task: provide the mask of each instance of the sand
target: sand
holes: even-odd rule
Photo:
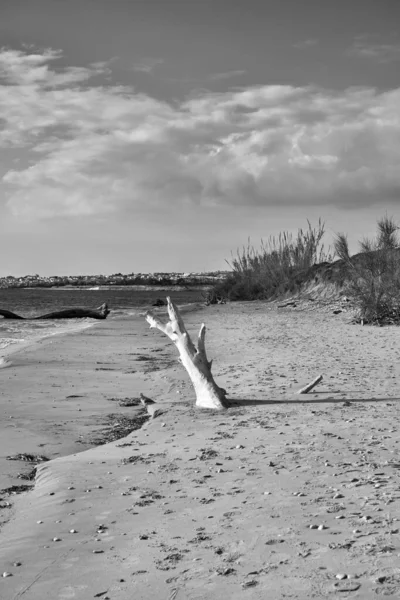
[[[112,600],[167,600],[319,598],[399,598],[400,562],[400,470],[398,420],[399,329],[348,325],[348,314],[283,308],[259,303],[240,303],[207,308],[184,316],[189,330],[195,332],[203,319],[208,326],[207,347],[217,383],[226,389],[236,404],[223,414],[194,410],[192,388],[169,340],[136,318],[107,321],[80,333],[49,339],[10,357],[11,365],[0,372],[2,414],[12,418],[3,420],[0,438],[0,456],[9,482],[15,483],[10,467],[21,469],[21,463],[3,460],[8,454],[28,452],[60,457],[39,465],[34,489],[25,494],[1,496],[13,506],[2,510],[10,517],[0,531],[0,571],[11,575],[0,579],[0,597],[5,600],[41,600],[102,598]],[[141,415],[137,407],[123,408],[109,398],[137,397],[141,391],[157,402],[164,413],[122,439],[83,451],[103,427],[106,414]],[[324,376],[322,383],[305,397],[295,391],[321,372]]]

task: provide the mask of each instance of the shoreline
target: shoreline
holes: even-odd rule
[[[83,347],[91,346],[91,337],[107,338],[115,329],[132,328],[131,339],[137,332],[140,318],[126,317],[100,323],[96,322],[82,329],[54,334],[12,349],[4,357],[5,363],[0,371],[1,382],[0,399],[3,414],[0,437],[0,490],[19,483],[12,475],[21,470],[17,463],[4,462],[4,445],[7,445],[7,456],[21,453],[46,454],[46,450],[51,458],[91,447],[90,441],[83,443],[81,439],[90,439],[99,428],[96,422],[101,416],[114,412],[114,403],[107,402],[97,385],[104,377],[100,369],[107,368],[99,364],[108,358],[108,349],[105,357],[99,348],[93,348],[94,352],[84,358]],[[128,392],[127,385],[120,382],[119,388]],[[108,385],[104,390],[113,396]],[[89,423],[89,415],[95,422]],[[131,382],[134,373],[128,377]]]
[[[61,331],[55,330],[49,332],[42,336],[25,340],[19,340],[17,337],[14,342],[0,348],[0,369],[5,367],[2,364],[2,360],[9,356],[23,351],[27,348],[41,343],[44,339],[60,336],[78,334],[88,328],[98,325],[101,321],[87,318],[79,319],[70,319],[75,321],[75,326]],[[128,318],[133,316],[139,318],[144,318],[146,311],[151,309],[156,315],[163,314],[166,310],[166,306],[153,306],[146,308],[143,306],[134,306],[131,308],[121,308],[111,309],[111,315],[108,319],[108,322],[123,318]],[[189,312],[198,311],[206,306],[199,302],[192,302],[180,305],[181,314],[185,314]],[[23,323],[29,323],[31,319],[26,319]],[[1,319],[0,323],[5,320]]]
[[[82,326],[59,331],[55,330],[51,332],[48,332],[43,336],[35,338],[33,337],[27,340],[19,340],[16,337],[16,341],[0,348],[0,368],[2,368],[1,361],[7,357],[24,351],[28,348],[39,344],[43,341],[49,339],[47,338],[60,337],[66,335],[78,334],[82,331],[96,325],[97,321],[94,320],[90,322],[85,322]]]
[[[122,418],[135,417],[142,412],[141,404],[138,408],[119,406],[117,402],[110,402],[105,393],[111,398],[115,390],[119,391],[121,399],[131,396],[138,397],[140,392],[147,392],[146,362],[136,362],[135,366],[122,358],[119,364],[109,361],[110,346],[103,348],[103,357],[99,348],[97,337],[107,339],[119,336],[118,355],[124,357],[141,355],[139,348],[143,346],[141,338],[148,336],[148,326],[144,319],[146,310],[139,306],[134,314],[116,310],[116,314],[105,320],[88,322],[82,327],[65,331],[56,331],[39,339],[13,344],[3,349],[0,359],[0,405],[3,415],[0,421],[0,491],[11,487],[25,484],[23,477],[32,468],[32,464],[16,461],[11,462],[5,457],[20,454],[47,455],[51,459],[78,451],[83,451],[97,445],[110,415],[119,414]],[[60,394],[61,384],[48,382],[66,367],[68,371],[68,383],[63,379],[70,392],[75,392],[77,387],[80,393]],[[80,349],[81,342],[93,347],[79,373],[73,372],[78,358],[82,356]],[[200,312],[203,306],[197,303],[185,304],[181,309],[183,315]],[[113,371],[114,389],[108,383],[101,394],[94,379],[108,379]],[[43,426],[40,411],[53,409],[46,421],[48,429]],[[154,313],[166,318],[166,307],[153,307]],[[38,365],[49,363],[43,378],[36,371]],[[157,340],[155,346],[157,352],[163,344],[163,340]],[[83,414],[70,417],[71,410]],[[50,359],[55,353],[59,353],[57,361]],[[28,401],[20,400],[28,394]],[[89,422],[89,412],[94,422]],[[72,424],[76,420],[76,432]],[[58,425],[58,420],[63,421],[63,425]],[[173,347],[166,352],[173,353]],[[0,526],[2,521],[0,508]]]
[[[5,597],[16,598],[23,593],[26,600],[53,600],[73,597],[82,600],[97,595],[115,600],[170,598],[186,600],[273,597],[318,598],[350,590],[353,598],[368,600],[383,592],[399,591],[396,577],[400,538],[395,532],[400,516],[399,471],[396,466],[399,393],[397,383],[400,367],[393,359],[398,334],[395,328],[363,328],[346,324],[344,315],[275,309],[272,305],[254,302],[207,307],[207,313],[187,312],[184,321],[194,339],[203,320],[207,325],[207,355],[214,360],[214,377],[237,404],[224,413],[213,414],[192,408],[193,390],[169,340],[158,331],[150,330],[142,317],[104,322],[95,327],[25,352],[16,369],[42,373],[30,381],[31,395],[35,386],[42,405],[54,400],[54,413],[67,405],[75,426],[82,416],[93,427],[93,415],[109,412],[109,398],[133,397],[141,391],[159,403],[163,414],[121,440],[59,457],[38,467],[35,489],[14,499],[16,511],[0,532],[0,563],[12,576],[1,581]],[[325,376],[321,386],[303,398],[295,391],[320,372]],[[1,382],[17,397],[14,379]],[[118,407],[118,413],[132,415],[134,408]]]

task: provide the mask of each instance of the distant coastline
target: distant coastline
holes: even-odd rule
[[[27,289],[25,290],[46,289],[53,291],[92,291],[123,290],[130,289],[140,291],[180,291],[189,290],[193,291],[198,290],[206,290],[213,284],[205,283],[206,284],[168,285],[146,284],[112,285],[102,285],[93,287],[72,285],[58,286],[34,286],[30,287],[26,286],[14,286],[14,288]],[[13,285],[9,288],[0,288],[1,289],[13,289]]]
[[[39,275],[29,275],[22,277],[7,276],[0,279],[0,289],[19,288],[35,288],[74,289],[101,289],[133,287],[147,287],[165,289],[169,287],[173,289],[179,288],[211,286],[224,280],[229,273],[224,271],[197,273],[156,273],[144,274],[140,273],[104,275],[60,276],[43,277]]]

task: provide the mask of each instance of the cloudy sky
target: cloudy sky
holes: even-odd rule
[[[376,219],[386,214],[400,221],[400,0],[108,0],[0,0],[0,275],[216,270],[225,267],[233,249],[283,230],[295,231],[320,217],[326,222],[328,237],[335,231],[346,231],[355,250],[356,240],[373,232]]]

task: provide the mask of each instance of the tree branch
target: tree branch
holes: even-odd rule
[[[297,392],[300,394],[305,394],[309,392],[312,389],[319,383],[322,381],[323,377],[322,375],[318,375],[313,381],[302,388]]]

